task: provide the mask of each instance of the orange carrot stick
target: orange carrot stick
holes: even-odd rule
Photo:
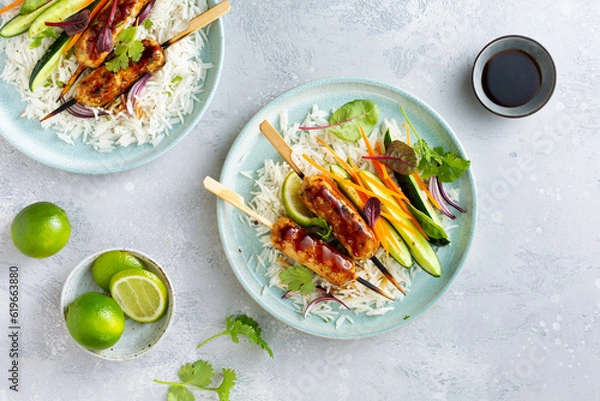
[[[441,206],[440,205],[433,196],[430,192],[425,184],[420,177],[416,171],[413,175],[419,186],[427,195],[428,198],[433,205],[439,210],[441,210]]]
[[[12,3],[9,4],[1,9],[0,10],[0,14],[1,14],[14,8],[23,3],[26,0],[17,0]]]

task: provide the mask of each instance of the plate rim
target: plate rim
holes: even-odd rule
[[[301,325],[280,314],[258,295],[252,291],[246,281],[234,267],[233,258],[229,253],[233,252],[226,248],[224,218],[226,202],[217,198],[217,219],[221,243],[229,265],[237,280],[252,299],[264,310],[279,321],[301,332],[323,338],[337,340],[354,340],[373,337],[394,331],[412,322],[432,308],[449,289],[462,269],[470,252],[477,223],[478,207],[476,184],[473,169],[469,168],[465,174],[471,186],[473,209],[469,236],[464,251],[459,260],[453,275],[449,277],[445,286],[420,310],[408,318],[390,326],[364,333],[338,333],[334,335],[328,333],[315,331]],[[389,84],[367,78],[353,77],[330,77],[309,81],[287,90],[276,96],[252,116],[240,131],[230,148],[225,159],[220,176],[220,181],[224,183],[230,163],[233,163],[230,156],[243,140],[241,133],[258,127],[262,115],[267,113],[279,104],[291,98],[296,95],[315,87],[328,85],[351,84],[365,85],[380,88],[397,93],[409,99],[415,103],[443,126],[462,155],[468,158],[466,151],[454,131],[444,118],[420,98],[404,90]]]
[[[214,66],[209,73],[214,71],[215,76],[213,85],[208,91],[207,98],[201,102],[199,111],[189,122],[180,134],[158,151],[154,152],[123,165],[115,167],[104,167],[100,166],[85,168],[57,163],[50,159],[45,159],[33,154],[27,147],[23,146],[15,139],[11,136],[6,134],[0,128],[0,135],[5,140],[13,147],[32,160],[49,167],[66,172],[87,175],[97,175],[117,173],[133,169],[148,163],[156,159],[170,150],[178,144],[196,127],[211,103],[219,85],[223,67],[225,47],[224,28],[223,18],[219,18],[211,24],[217,27],[220,39],[217,43],[218,45],[218,57],[214,60],[209,60]],[[154,146],[148,143],[143,145],[130,144],[129,147],[134,148],[138,146]],[[213,6],[218,2],[215,0],[208,0],[209,7]],[[56,136],[55,129],[51,132]],[[43,153],[43,147],[39,150]],[[57,136],[55,140],[60,140]]]

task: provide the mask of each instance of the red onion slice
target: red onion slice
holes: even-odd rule
[[[344,302],[330,294],[331,293],[324,293],[327,294],[314,300],[308,304],[304,312],[304,318],[306,318],[310,312],[315,307],[319,304],[323,302],[329,301],[333,301],[338,303],[347,309],[350,309]]]
[[[437,201],[441,208],[441,211],[452,220],[456,219],[456,217],[446,206],[443,198],[440,192],[438,184],[438,180],[436,176],[434,176],[429,179],[429,184],[428,188],[434,199]]]
[[[466,213],[467,211],[450,198],[448,194],[446,192],[441,181],[437,180],[439,191],[442,197],[449,205],[453,207],[457,210],[462,213]]]
[[[101,116],[109,114],[102,110],[97,110],[96,112],[90,108],[80,103],[76,103],[76,104],[66,109],[67,112],[76,117],[81,118],[94,118],[97,116]],[[60,100],[62,104],[67,103],[61,96]]]
[[[152,77],[152,73],[147,73],[141,77],[131,88],[128,93],[126,102],[127,110],[131,115],[135,115],[135,108],[137,101],[149,79]]]
[[[155,1],[156,0],[151,0],[144,8],[137,18],[136,21],[135,25],[137,26],[142,24],[146,19],[150,13],[154,5]]]

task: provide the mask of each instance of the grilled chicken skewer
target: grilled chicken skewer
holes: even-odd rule
[[[320,176],[306,177],[299,167],[292,160],[292,150],[273,126],[266,120],[260,124],[260,130],[303,181],[300,191],[300,197],[303,202],[314,214],[323,218],[330,225],[335,236],[355,259],[370,259],[387,279],[401,292],[406,295],[399,283],[387,268],[374,255],[380,244],[373,231],[363,219],[352,203],[338,190],[324,178]]]
[[[78,103],[96,107],[108,104],[125,92],[146,73],[159,70],[165,63],[164,49],[219,18],[230,10],[230,4],[228,0],[223,1],[191,20],[188,28],[160,45],[154,41],[146,38],[142,42],[145,48],[142,58],[137,62],[130,60],[128,67],[113,73],[109,71],[102,65],[92,72],[78,84],[75,96],[41,119],[42,122]],[[153,57],[144,57],[148,51],[146,44],[152,49],[150,53]]]
[[[98,51],[98,42],[107,25],[113,4],[110,0],[100,11],[95,19],[95,23],[91,24],[85,31],[74,46],[74,54],[79,63],[79,67],[65,86],[61,92],[60,99],[65,95],[85,69],[90,68],[94,69],[102,65],[113,49],[103,52]],[[112,37],[112,43],[116,42],[121,31],[132,24],[141,12],[150,2],[150,0],[118,0],[113,21],[111,25]]]
[[[205,188],[220,198],[231,204],[271,229],[270,239],[274,247],[290,258],[302,264],[335,286],[342,286],[353,280],[355,280],[388,299],[393,300],[391,296],[371,283],[356,274],[354,262],[351,258],[343,254],[334,247],[326,243],[317,236],[306,231],[292,220],[286,217],[280,217],[274,224],[245,206],[243,199],[240,195],[225,187],[217,181],[207,176],[204,180]]]

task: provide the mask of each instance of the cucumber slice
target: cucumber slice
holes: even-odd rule
[[[428,273],[435,277],[441,276],[442,270],[438,257],[429,241],[421,234],[411,220],[403,215],[401,215],[392,210],[382,202],[382,210],[394,218],[389,220],[407,245],[415,261]],[[384,185],[382,181],[374,174],[365,170],[360,170],[359,173],[366,187],[373,192],[380,198],[392,203],[397,204],[395,199],[382,191],[371,182],[374,181]]]
[[[0,36],[5,37],[13,37],[21,34],[27,31],[35,20],[46,10],[56,3],[61,0],[53,0],[48,3],[42,6],[36,10],[30,13],[16,16],[7,22],[0,30]]]
[[[28,14],[36,10],[48,2],[48,0],[25,0],[21,8],[19,13],[23,15],[24,14]]]
[[[57,68],[64,48],[68,43],[69,36],[64,31],[52,44],[38,61],[34,67],[30,76],[29,85],[30,90],[33,91],[42,84],[46,82],[46,81],[53,71]]]
[[[30,38],[37,38],[46,28],[47,30],[46,22],[60,22],[65,20],[85,7],[88,2],[87,0],[58,0],[52,3],[51,7],[45,8],[43,12],[31,23],[28,34]]]
[[[424,213],[419,210],[412,205],[407,202],[407,206],[411,213],[419,223],[429,238],[429,242],[434,245],[439,246],[445,246],[451,243],[448,236],[444,229],[438,224],[432,221],[432,219]]]
[[[391,256],[399,263],[406,268],[410,268],[413,263],[412,257],[407,246],[395,229],[387,220],[381,218],[391,234],[391,237],[386,238],[387,243],[387,247]],[[357,208],[361,213],[364,208],[364,204],[360,195],[357,190],[347,185],[340,181],[337,181],[338,188]],[[345,169],[338,165],[330,165],[330,170],[334,175],[343,179],[351,180],[350,176]]]

